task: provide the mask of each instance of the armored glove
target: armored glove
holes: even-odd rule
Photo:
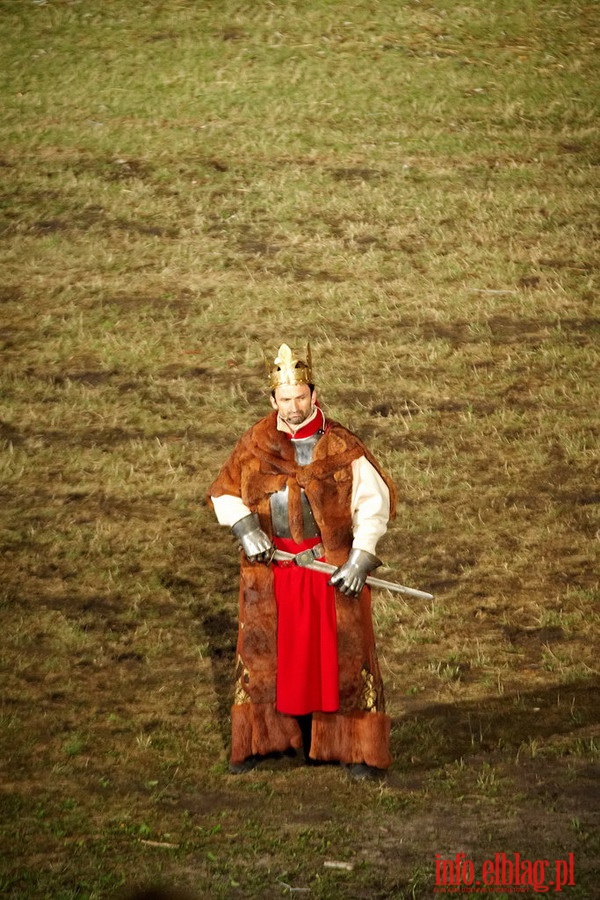
[[[360,593],[370,572],[382,563],[376,556],[362,550],[353,547],[346,562],[335,571],[331,577],[329,583],[348,596],[355,597]]]
[[[246,556],[250,562],[270,562],[274,548],[271,540],[268,536],[260,527],[257,514],[251,514],[239,520],[232,526],[231,531],[238,539]]]

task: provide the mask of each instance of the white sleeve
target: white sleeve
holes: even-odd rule
[[[352,462],[353,487],[352,491],[351,506],[353,529],[353,548],[360,549],[376,555],[376,544],[386,531],[390,513],[390,499],[388,487],[373,465],[363,456]]]
[[[246,516],[251,514],[251,510],[245,505],[239,497],[232,495],[222,495],[218,497],[211,497],[211,499],[217,519],[220,525],[231,527],[238,521]]]

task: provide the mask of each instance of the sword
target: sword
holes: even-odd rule
[[[314,559],[314,557],[309,550],[299,554],[294,554],[281,550],[276,549],[272,555],[272,559],[278,561],[291,561],[300,566],[312,570],[328,574],[332,574],[338,569],[335,565]],[[433,595],[429,593],[408,587],[371,576],[368,576],[365,583],[371,587],[409,595],[422,599],[433,600]]]

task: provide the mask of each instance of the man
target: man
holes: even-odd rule
[[[236,678],[232,722],[231,773],[242,773],[254,767],[261,756],[303,747],[307,764],[340,761],[355,778],[374,778],[390,765],[389,741],[390,719],[385,713],[382,683],[375,649],[369,588],[364,585],[369,572],[380,564],[374,551],[395,509],[395,488],[358,437],[336,422],[327,420],[317,403],[309,346],[304,360],[283,343],[269,371],[272,413],[243,434],[209,491],[219,524],[229,526],[242,546]],[[271,562],[274,548],[331,562],[338,568],[330,578],[294,563]]]

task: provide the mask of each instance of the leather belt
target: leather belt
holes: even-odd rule
[[[315,560],[319,559],[325,555],[325,548],[321,542],[313,547],[300,552],[293,557],[293,559],[278,562],[278,565],[288,566],[293,565],[297,565],[303,567],[307,566]]]

